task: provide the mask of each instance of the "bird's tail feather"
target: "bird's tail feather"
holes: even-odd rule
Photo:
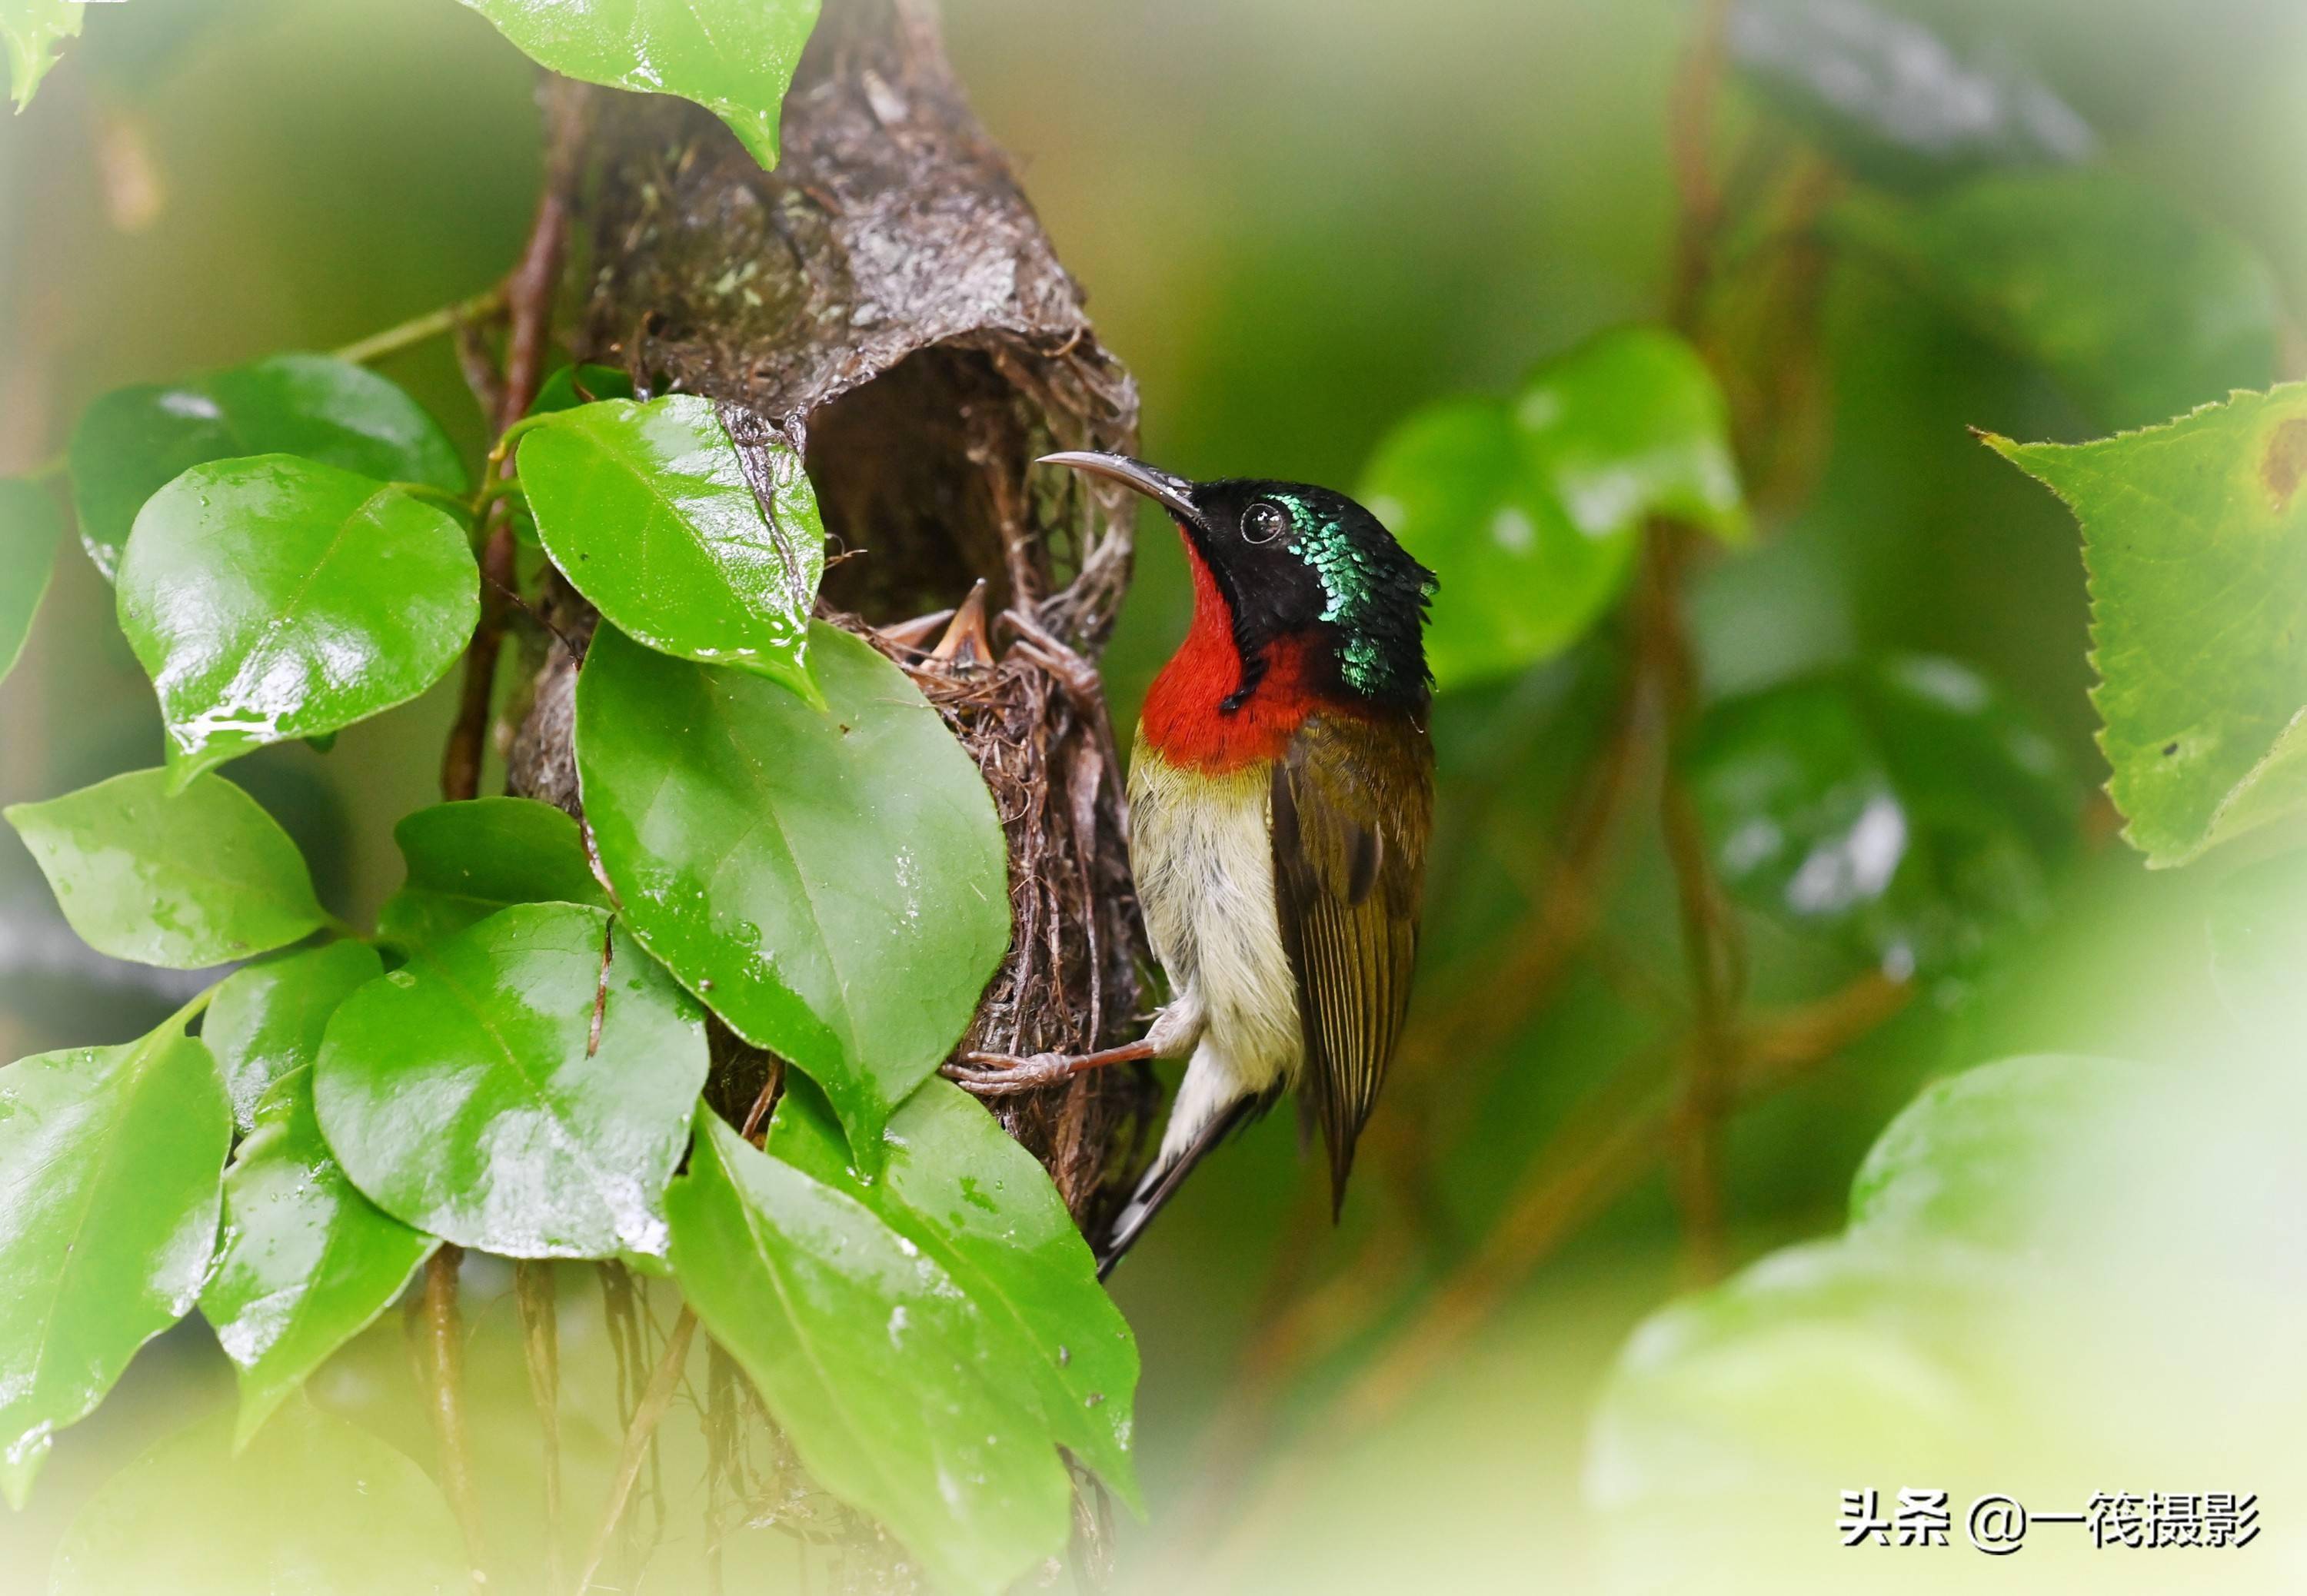
[[[1239,1097],[1222,1110],[1207,1117],[1181,1146],[1165,1148],[1116,1217],[1097,1253],[1098,1279],[1104,1279],[1158,1212],[1166,1205],[1200,1160],[1234,1131],[1255,1121],[1273,1105],[1274,1095],[1251,1095]]]

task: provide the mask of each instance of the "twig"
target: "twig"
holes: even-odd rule
[[[428,1262],[420,1304],[422,1364],[426,1376],[428,1406],[441,1460],[442,1485],[465,1541],[471,1584],[476,1592],[486,1589],[483,1523],[470,1465],[470,1454],[461,1400],[463,1336],[457,1281],[463,1250],[444,1242]]]
[[[333,350],[336,358],[353,363],[370,363],[424,342],[456,332],[460,327],[490,318],[504,307],[504,290],[501,286],[452,304],[443,306]]]
[[[562,1485],[558,1411],[559,1377],[556,1293],[552,1265],[546,1261],[524,1259],[515,1265],[515,1293],[533,1402],[536,1409],[543,1437],[543,1485],[546,1520],[546,1588],[556,1592],[562,1588]]]
[[[1735,918],[1714,876],[1703,832],[1675,748],[1695,712],[1695,671],[1680,611],[1680,573],[1691,530],[1658,521],[1645,530],[1637,634],[1647,677],[1657,685],[1668,744],[1659,794],[1661,833],[1672,871],[1694,1025],[1676,1124],[1676,1196],[1683,1217],[1690,1271],[1701,1282],[1720,1276],[1728,1261],[1721,1171],[1724,1123],[1739,1067],[1735,1021],[1744,976],[1743,947]]]
[[[628,1427],[607,1500],[584,1564],[571,1590],[578,1596],[589,1590],[632,1492],[655,1430],[668,1408],[678,1386],[698,1322],[694,1310],[684,1306]]]
[[[1679,217],[1668,306],[1668,321],[1687,334],[1695,329],[1712,273],[1712,259],[1724,215],[1722,192],[1714,172],[1712,141],[1716,107],[1725,64],[1728,0],[1702,0],[1695,32],[1680,67],[1669,115],[1669,147],[1677,195]]]
[[[561,272],[581,141],[580,101],[575,86],[555,79],[549,87],[548,172],[524,254],[502,289],[510,324],[504,379],[494,422],[500,434],[519,420],[536,396],[549,341],[552,305]],[[490,512],[482,557],[481,617],[467,652],[459,710],[444,753],[442,782],[444,797],[454,801],[476,797],[508,608],[502,595],[515,582],[515,542],[505,501],[499,498]],[[502,479],[514,474],[514,457],[507,452],[497,467]]]
[[[782,1059],[772,1055],[761,1088],[741,1128],[742,1138],[758,1147],[757,1133],[775,1106],[783,1088],[785,1065]]]

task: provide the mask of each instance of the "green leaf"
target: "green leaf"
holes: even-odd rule
[[[630,374],[621,368],[587,363],[558,367],[542,381],[527,414],[533,416],[560,412],[599,400],[633,398],[634,389]]]
[[[63,519],[52,496],[34,483],[20,480],[0,480],[0,681],[4,681],[18,660],[53,571],[56,550],[63,532]]]
[[[765,517],[743,464],[711,400],[675,394],[647,404],[611,399],[558,412],[520,440],[519,476],[544,547],[565,576],[619,630],[656,650],[700,662],[729,665],[766,675],[819,703],[807,662],[810,615],[823,568],[824,535],[815,500],[798,454],[776,445],[769,454],[774,517]]]
[[[199,1304],[238,1373],[241,1397],[236,1444],[244,1445],[332,1353],[384,1312],[439,1242],[369,1203],[346,1178],[322,1136],[313,1105],[311,1069],[302,1068],[280,1079],[267,1094],[224,1182],[224,1243]]]
[[[1514,399],[1451,398],[1411,416],[1380,445],[1364,477],[1360,497],[1412,553],[1438,572],[1447,594],[1428,630],[1428,653],[1438,685],[1447,688],[1518,670],[1569,647],[1616,599],[1631,574],[1642,525],[1653,515],[1677,517],[1737,543],[1749,529],[1728,435],[1727,405],[1702,361],[1681,339],[1656,328],[1632,327],[1603,335],[1536,370]]]
[[[237,1124],[244,1131],[253,1128],[258,1102],[277,1081],[315,1062],[329,1018],[352,991],[382,973],[382,964],[373,947],[347,939],[250,965],[234,973],[218,987],[203,1022],[202,1035],[223,1071]]]
[[[1956,1473],[1955,1460],[1993,1451],[2009,1398],[1980,1382],[1959,1355],[1966,1321],[1987,1299],[1980,1276],[1935,1254],[1882,1253],[1830,1240],[1780,1250],[1716,1288],[1674,1303],[1646,1319],[1629,1339],[1606,1386],[1591,1426],[1584,1481],[1591,1506],[1641,1520],[1676,1502],[1693,1513],[1720,1494],[1751,1515],[1760,1497],[1881,1463],[1934,1479]],[[1713,1589],[1724,1566],[1718,1543],[1651,1557],[1646,1566],[1686,1575],[1668,1588]]]
[[[940,1589],[994,1596],[1066,1543],[1071,1489],[1041,1414],[1019,1389],[978,1309],[939,1264],[855,1200],[750,1146],[709,1111],[702,1111],[690,1170],[669,1193],[673,1272],[704,1326],[749,1374],[809,1473],[835,1496],[879,1518],[924,1566]]]
[[[196,777],[182,792],[171,792],[169,772],[133,772],[46,802],[17,805],[0,812],[21,837],[49,882],[71,927],[92,947],[113,957],[175,969],[198,969],[253,956],[301,939],[325,923],[304,859],[281,827],[238,787],[211,773]]]
[[[1717,704],[1706,713],[1684,753],[1684,764],[1723,883],[1739,901],[1798,928],[1839,938],[1897,977],[1965,969],[2012,929],[2037,922],[2048,908],[2048,883],[2071,850],[2077,815],[2074,788],[2051,743],[1980,678],[1949,660],[1902,656],[1786,684]]]
[[[193,466],[152,496],[140,514],[117,574],[119,623],[154,682],[167,733],[167,763],[179,787],[197,773],[268,744],[330,733],[415,697],[438,680],[459,657],[479,618],[478,574],[464,528],[439,508],[366,477],[290,455],[268,455]]]
[[[287,354],[170,384],[131,386],[100,397],[85,412],[71,440],[70,461],[81,538],[99,569],[112,577],[138,513],[150,496],[190,467],[219,460],[275,453],[303,457],[381,481],[418,482],[461,495],[467,481],[456,450],[433,418],[396,385],[363,367],[320,354]]]
[[[1002,1366],[1023,1373],[1054,1438],[1142,1513],[1130,1446],[1138,1353],[1128,1324],[1097,1280],[1093,1258],[1045,1171],[980,1105],[957,1088],[932,1079],[909,1097],[889,1122],[885,1174],[869,1184],[851,1170],[844,1134],[821,1096],[805,1081],[790,1080],[772,1122],[768,1150],[821,1183],[862,1203],[946,1271],[979,1310]]]
[[[1729,56],[1766,100],[1815,136],[1843,162],[1869,181],[1908,186],[1934,186],[1951,175],[1998,166],[2075,163],[2091,158],[2097,143],[2090,127],[2048,88],[1998,54],[1968,61],[1918,21],[1853,0],[1745,0],[1730,11],[1725,37]]]
[[[470,1588],[455,1523],[438,1489],[417,1464],[365,1430],[297,1400],[236,1455],[232,1415],[219,1413],[159,1442],[105,1484],[82,1507],[56,1550],[48,1596],[117,1596],[133,1592],[169,1592],[169,1596],[246,1596],[258,1592],[305,1596],[460,1596]]]
[[[1911,208],[1869,194],[1854,196],[1834,216],[1840,235],[1900,274],[1918,292],[1940,302],[1985,336],[2041,364],[2100,425],[2123,429],[2161,422],[2239,388],[2265,388],[2276,377],[2282,317],[2279,295],[2268,266],[2243,243],[2202,223],[2159,192],[2101,170],[1987,176]]]
[[[19,114],[29,105],[40,81],[55,64],[64,40],[79,36],[87,10],[87,0],[0,0],[0,44],[4,44],[8,61],[11,97]]]
[[[2287,1039],[2295,1037],[2307,998],[2299,977],[2307,968],[2307,853],[2296,851],[2244,865],[2217,884],[2208,906],[2206,917],[2214,979],[2228,1009],[2245,1023],[2264,1026]]]
[[[232,1127],[222,1079],[206,1048],[175,1019],[134,1044],[38,1054],[0,1071],[0,1490],[20,1508],[56,1432],[92,1412],[143,1343],[177,1321],[194,1303],[216,1244],[220,1177]]]
[[[2307,581],[2307,385],[2290,385],[2264,395],[2241,394],[2165,426],[2075,446],[1986,441],[2064,499],[2081,525],[2092,604],[2092,661],[2101,679],[2092,696],[2104,724],[2097,741],[2114,772],[2107,789],[2128,823],[2124,834],[2156,866],[2185,864],[2212,846],[2298,810],[2307,800],[2307,631],[2294,623]]]
[[[1878,1247],[1955,1243],[2049,1263],[2088,1253],[2102,1214],[2093,1193],[2106,1187],[2114,1172],[2139,1165],[2116,1145],[2140,1122],[2123,1108],[2148,1074],[2138,1065],[2084,1055],[2028,1055],[1975,1067],[1929,1086],[1883,1131],[1853,1181],[1849,1236]]]
[[[819,0],[461,0],[493,22],[513,43],[545,68],[584,81],[633,90],[670,93],[702,105],[722,119],[764,168],[778,162],[778,111],[819,13]]]
[[[662,1194],[686,1143],[690,1111],[708,1070],[703,1016],[661,969],[612,927],[606,913],[560,903],[508,907],[351,995],[329,1023],[313,1083],[321,1123],[341,1165],[364,1195],[405,1223],[461,1245],[513,1257],[601,1257],[665,1250]]]
[[[958,1042],[1010,936],[1005,841],[977,767],[903,673],[857,637],[821,624],[812,637],[828,708],[821,713],[760,678],[685,663],[641,648],[605,627],[596,637],[579,681],[576,743],[585,807],[603,865],[635,935],[745,1039],[789,1059],[823,1087],[847,1131],[861,1168],[876,1169],[887,1118]]]
[[[513,903],[562,902],[607,909],[611,906],[587,860],[577,820],[557,807],[529,798],[501,797],[442,804],[407,815],[395,827],[394,835],[407,866],[407,883],[379,911],[379,937],[406,951],[443,940]]]

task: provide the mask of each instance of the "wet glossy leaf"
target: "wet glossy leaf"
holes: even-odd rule
[[[2277,376],[2281,307],[2269,268],[2243,243],[2200,221],[2168,196],[2102,171],[1999,175],[1968,183],[1925,203],[1906,206],[1873,197],[1855,197],[1836,214],[1842,236],[1994,340],[2042,364],[2097,422],[2109,428],[2133,428],[2162,422],[2242,388],[2265,388]]]
[[[625,635],[668,654],[759,672],[816,701],[808,667],[809,618],[823,568],[824,535],[812,491],[797,454],[777,447],[770,457],[774,516],[765,516],[741,458],[711,400],[675,394],[647,404],[613,399],[563,411],[520,440],[517,465],[544,547],[570,581]]]
[[[0,682],[4,680],[18,660],[53,571],[56,550],[63,532],[63,519],[52,497],[44,490],[25,480],[0,480]]]
[[[879,1519],[927,1568],[940,1589],[994,1596],[1066,1543],[1070,1488],[1042,1414],[1020,1389],[977,1307],[939,1264],[854,1199],[753,1148],[709,1111],[701,1113],[690,1170],[669,1194],[674,1274],[706,1328],[746,1370],[810,1475],[836,1496]]]
[[[0,1071],[0,1490],[20,1506],[56,1431],[91,1413],[143,1343],[183,1317],[196,1299],[217,1241],[219,1182],[232,1126],[223,1081],[205,1047],[174,1021],[134,1044],[38,1054]]]
[[[407,865],[407,882],[379,912],[379,938],[406,950],[444,939],[515,902],[563,902],[609,908],[606,895],[591,872],[578,822],[562,809],[532,799],[503,797],[442,804],[412,813],[396,824],[394,835]]]
[[[553,413],[604,399],[631,399],[635,395],[630,374],[621,368],[587,363],[558,367],[544,380],[527,414],[534,415]]]
[[[5,46],[9,70],[10,93],[17,112],[28,107],[40,81],[55,64],[64,41],[79,36],[87,10],[86,0],[0,0],[0,43]]]
[[[685,663],[641,648],[606,627],[596,637],[578,685],[577,752],[586,807],[604,866],[635,935],[742,1037],[792,1061],[826,1089],[862,1166],[875,1167],[888,1115],[943,1060],[960,1037],[1009,936],[1005,841],[977,767],[903,673],[857,637],[821,624],[812,634],[825,712],[756,677]]]
[[[768,1150],[827,1186],[856,1199],[939,1265],[978,1308],[1002,1366],[1021,1372],[1054,1438],[1142,1512],[1130,1447],[1138,1356],[1129,1327],[1096,1278],[1094,1259],[1045,1171],[981,1105],[955,1086],[932,1079],[905,1102],[888,1125],[887,1165],[882,1177],[868,1184],[853,1174],[841,1129],[819,1094],[805,1081],[790,1082],[772,1122]]]
[[[267,1094],[224,1182],[224,1242],[199,1305],[238,1373],[241,1396],[236,1438],[244,1445],[316,1369],[388,1307],[439,1242],[376,1208],[345,1177],[320,1130],[313,1106],[311,1070],[304,1067],[280,1079]]]
[[[195,465],[154,494],[139,515],[117,576],[121,627],[154,682],[167,733],[167,763],[177,782],[267,744],[335,731],[418,696],[457,661],[477,621],[479,578],[464,529],[443,509],[371,479],[300,457],[271,455]]]
[[[329,1144],[359,1191],[404,1223],[463,1245],[512,1257],[611,1257],[621,1251],[662,1252],[665,1242],[661,1197],[687,1139],[690,1114],[708,1067],[702,1014],[664,971],[620,932],[603,975],[607,914],[562,903],[510,907],[442,943],[347,998],[330,1023],[316,1070],[314,1094]]]
[[[2088,125],[2044,84],[2003,60],[1964,60],[1950,45],[1917,21],[1854,0],[1741,0],[1730,12],[1724,37],[1731,59],[1774,106],[1817,135],[1827,149],[1870,180],[1918,185],[1989,167],[2075,163],[2091,157],[2097,142]]]
[[[170,384],[133,386],[110,392],[91,404],[73,433],[70,458],[81,534],[92,559],[107,577],[113,576],[138,513],[151,495],[187,469],[209,462],[267,454],[296,455],[383,482],[416,482],[461,494],[467,482],[456,450],[433,418],[392,382],[357,365],[315,354],[287,354]]]
[[[1850,1237],[1874,1246],[1959,1244],[2052,1262],[2090,1249],[2102,1209],[2093,1194],[2137,1163],[2117,1144],[2140,1123],[2123,1109],[2146,1074],[2140,1065],[2084,1055],[2045,1054],[2006,1059],[1965,1071],[1926,1088],[1882,1132],[1853,1181]]]
[[[324,923],[304,862],[285,831],[239,788],[214,774],[200,775],[180,793],[170,793],[168,772],[133,772],[47,802],[13,806],[4,812],[47,875],[68,923],[88,944],[114,957],[174,969],[200,969],[253,956],[301,939]]]
[[[2307,630],[2296,625],[2296,600],[2307,588],[2307,385],[2289,385],[2265,395],[2241,395],[2165,426],[2080,445],[1988,443],[2059,494],[2080,521],[2092,602],[2092,661],[2102,681],[2092,696],[2104,724],[2098,740],[2114,773],[2107,789],[2128,824],[2123,835],[2156,866],[2182,865],[2212,847],[2307,805]]]
[[[382,973],[382,964],[373,947],[348,939],[253,964],[235,972],[219,986],[204,1019],[202,1034],[223,1071],[237,1124],[244,1131],[253,1127],[257,1103],[277,1080],[315,1062],[329,1017],[349,993]]]
[[[1439,574],[1445,591],[1427,637],[1437,683],[1446,688],[1517,670],[1568,647],[1613,602],[1631,574],[1642,525],[1652,516],[1673,516],[1734,542],[1746,536],[1747,520],[1728,441],[1726,403],[1698,356],[1671,333],[1639,326],[1606,334],[1539,368],[1511,400],[1460,397],[1412,415],[1381,444],[1363,480],[1360,497],[1411,550]]]
[[[1706,713],[1685,752],[1685,767],[1725,884],[1743,903],[1801,928],[1838,936],[1895,977],[1960,971],[2004,934],[2041,916],[2051,875],[2070,850],[2076,815],[2073,789],[2051,744],[1973,672],[1943,659],[1902,658],[1820,676],[1721,703]]]
[[[105,1484],[79,1513],[56,1552],[49,1596],[118,1596],[130,1592],[167,1592],[172,1596],[246,1596],[260,1592],[300,1596],[460,1596],[470,1589],[454,1523],[439,1491],[416,1462],[364,1430],[298,1400],[290,1404],[236,1456],[232,1415],[219,1414],[161,1441]]]
[[[584,81],[635,90],[673,94],[702,105],[722,118],[764,168],[777,163],[779,111],[796,64],[819,15],[819,0],[464,0],[542,66]]]

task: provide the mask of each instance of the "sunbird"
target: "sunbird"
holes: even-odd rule
[[[1434,792],[1424,628],[1437,582],[1365,507],[1322,487],[1266,480],[1188,481],[1121,455],[1063,451],[1040,461],[1117,481],[1161,505],[1179,528],[1193,580],[1195,614],[1184,642],[1152,685],[1142,711],[1128,780],[1131,865],[1151,943],[1172,992],[1141,1042],[1085,1055],[978,1061],[1054,1080],[1107,1063],[1190,1055],[1155,1158],[1097,1250],[1103,1276],[1212,1148],[1292,1090],[1326,1144],[1334,1216],[1341,1209],[1354,1154],[1402,1033],[1414,967]]]

